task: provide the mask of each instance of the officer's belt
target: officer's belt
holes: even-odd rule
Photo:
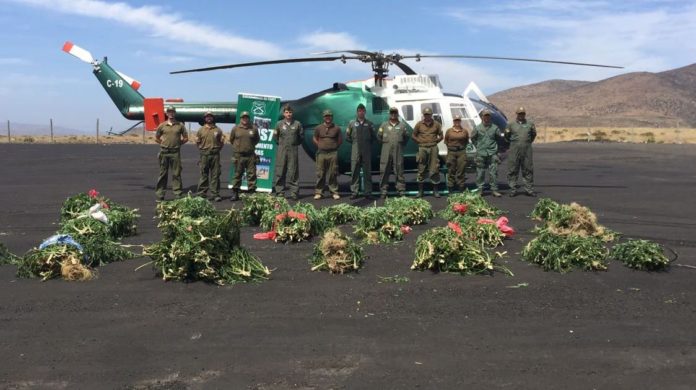
[[[448,151],[455,152],[462,151],[466,149],[465,147],[461,146],[457,147],[447,147]]]
[[[161,152],[166,153],[175,153],[179,152],[179,148],[169,148],[161,147]]]
[[[419,148],[429,148],[433,147],[437,145],[436,143],[429,143],[427,144],[418,144]]]
[[[317,153],[330,153],[338,151],[336,150],[338,149],[325,150],[319,149],[318,148]]]
[[[236,150],[233,154],[236,156],[251,156],[255,154],[254,152],[236,152]]]
[[[220,153],[220,149],[214,149],[210,150],[200,150],[200,154],[203,155],[213,155],[218,154]]]

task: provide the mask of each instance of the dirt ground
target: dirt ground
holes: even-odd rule
[[[639,388],[692,389],[696,380],[696,283],[696,269],[674,266],[663,274],[633,271],[614,261],[606,272],[549,273],[519,260],[522,246],[532,238],[533,222],[526,217],[537,200],[521,196],[489,200],[505,211],[519,234],[505,243],[506,256],[502,261],[515,275],[469,276],[410,271],[416,237],[425,229],[445,223],[438,219],[417,228],[400,244],[367,246],[368,262],[359,274],[337,276],[309,271],[308,259],[314,243],[287,245],[252,240],[253,228],[242,229],[242,243],[274,270],[271,281],[222,287],[199,283],[162,282],[150,267],[134,270],[149,260],[140,258],[100,268],[98,279],[86,283],[16,279],[14,266],[0,266],[0,388],[13,389],[429,389],[495,388],[634,389]],[[694,207],[696,145],[598,143],[554,143],[535,147],[536,183],[541,195],[562,202],[576,201],[593,209],[603,224],[630,237],[653,239],[678,253],[675,264],[696,266],[696,211]],[[141,210],[140,234],[125,241],[131,244],[148,244],[160,239],[153,219],[157,147],[153,145],[76,145],[0,144],[3,162],[0,166],[0,240],[16,253],[22,253],[56,231],[61,203],[67,196],[94,188],[115,201]],[[183,148],[184,185],[194,190],[197,177],[195,148]],[[303,201],[310,201],[313,173],[311,162],[304,155],[300,161]],[[405,283],[385,282],[379,277],[407,276]],[[447,201],[429,198],[437,210]],[[221,209],[234,205],[227,201],[215,205]],[[347,177],[341,177],[342,191],[347,190]],[[333,200],[320,200],[317,205],[334,204]],[[228,148],[223,161],[230,162]]]

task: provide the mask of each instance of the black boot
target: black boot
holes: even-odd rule
[[[433,196],[436,198],[440,198],[440,193],[439,195],[438,186],[440,184],[433,184]]]
[[[418,183],[418,192],[416,197],[418,198],[422,198],[423,196],[423,191],[424,185],[421,181],[421,183]]]
[[[234,190],[230,199],[230,201],[238,201],[239,199],[239,192],[238,190]]]

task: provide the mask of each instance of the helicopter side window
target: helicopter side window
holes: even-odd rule
[[[414,115],[413,106],[411,105],[405,105],[401,107],[403,117],[408,121],[412,121],[414,119]]]
[[[463,118],[462,123],[462,127],[470,131],[475,127],[475,123],[468,114],[464,105],[458,104],[450,104],[450,108],[451,112],[453,118],[458,115],[459,115]]]
[[[389,109],[389,106],[387,100],[383,98],[379,97],[374,97],[372,103],[372,108],[373,114],[380,114],[387,113]]]
[[[426,108],[430,107],[433,113],[433,119],[437,121],[441,124],[443,123],[441,111],[439,103],[429,102],[427,103],[422,103],[421,106],[421,112]]]

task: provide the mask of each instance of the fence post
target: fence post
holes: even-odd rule
[[[547,143],[547,127],[548,127],[545,123],[544,128],[544,143]]]
[[[99,118],[97,118],[96,123],[96,143],[99,144]]]
[[[7,129],[8,143],[11,143],[11,135],[10,124],[10,120],[7,120]]]
[[[53,123],[53,122],[52,118],[50,118],[50,142],[53,143],[54,143]]]

